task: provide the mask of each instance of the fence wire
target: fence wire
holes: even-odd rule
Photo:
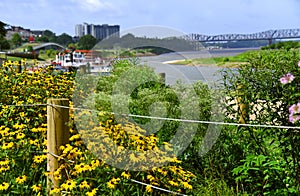
[[[117,114],[118,115],[121,115],[130,117],[143,118],[159,120],[165,120],[182,122],[189,123],[209,124],[220,125],[238,126],[249,127],[271,128],[286,129],[300,129],[300,127],[292,126],[269,125],[265,124],[248,124],[232,123],[222,122],[204,121],[198,120],[182,119],[172,118],[162,117],[152,116],[148,116],[129,114]],[[84,108],[79,108],[60,105],[50,104],[19,104],[17,105],[0,105],[0,106],[5,107],[28,107],[47,106],[56,107],[73,110],[79,110],[93,112],[99,112],[99,110],[88,109]],[[142,185],[151,187],[151,188],[159,190],[167,193],[176,194],[174,195],[188,196],[186,195],[181,193],[175,192],[165,189],[152,185],[132,179],[129,179],[133,182]],[[55,154],[51,152],[35,152],[38,153],[44,153],[49,154],[55,157],[63,160],[69,163],[75,163],[74,161],[66,159],[65,158]],[[116,115],[114,112],[107,112],[115,115]]]

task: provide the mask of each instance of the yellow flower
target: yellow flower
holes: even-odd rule
[[[130,174],[125,172],[122,172],[121,176],[127,179],[130,178]]]
[[[0,190],[2,191],[3,190],[7,190],[9,187],[9,183],[3,182],[4,183],[0,184]]]
[[[0,166],[8,165],[9,164],[9,160],[7,159],[4,161],[0,161]]]
[[[14,145],[14,143],[12,142],[7,143],[9,142],[5,142],[2,147],[3,150],[9,149],[13,147]]]
[[[61,187],[63,189],[67,191],[70,190],[70,191],[74,189],[76,186],[76,182],[72,180],[67,180],[67,182],[62,184]]]
[[[51,188],[50,193],[50,195],[60,193],[60,189],[58,188]]]
[[[108,187],[113,189],[114,188],[115,188],[118,183],[120,179],[121,178],[112,178],[108,183],[107,181],[107,185]]]
[[[34,157],[33,159],[35,163],[40,163],[47,159],[47,155],[38,155],[34,156]]]
[[[16,178],[16,182],[19,184],[23,184],[26,180],[28,178],[24,175]]]
[[[25,136],[25,134],[20,132],[20,133],[17,134],[16,138],[19,139],[23,139]]]
[[[39,185],[34,185],[31,187],[33,191],[38,192],[42,189],[42,188],[41,184],[37,184]]]
[[[175,186],[177,187],[178,185],[178,183],[171,180],[169,182],[170,185]]]
[[[99,189],[95,188],[91,191],[90,192],[86,192],[86,195],[89,196],[95,196],[97,194],[97,190]]]
[[[39,140],[38,139],[32,140],[30,138],[29,143],[32,145],[36,145],[34,146],[38,145]]]
[[[17,123],[18,124],[14,124],[13,127],[13,128],[18,129],[22,129],[26,127],[26,125]],[[23,113],[24,115],[24,112]],[[21,116],[21,113],[20,114]]]
[[[69,141],[73,141],[79,139],[80,139],[80,134],[75,134],[77,135],[73,135],[73,136],[69,138]]]
[[[85,163],[80,163],[79,165],[75,165],[75,166],[74,168],[79,175],[81,173],[88,170],[89,168],[89,166],[84,164]]]
[[[82,189],[89,189],[90,187],[90,185],[86,182],[88,181],[85,181],[81,182],[79,186],[81,190]]]
[[[146,188],[147,193],[148,192],[152,192],[153,191],[150,185],[147,185]]]
[[[151,175],[147,175],[147,179],[151,180],[149,181],[154,181],[156,179]]]
[[[181,182],[184,187],[184,188],[191,189],[192,189],[192,187],[189,183],[188,185],[188,182]]]
[[[116,185],[114,184],[110,181],[108,182],[107,183],[108,188],[114,189]]]
[[[0,167],[0,172],[6,171],[10,170],[10,166],[9,165],[5,165],[7,166]]]

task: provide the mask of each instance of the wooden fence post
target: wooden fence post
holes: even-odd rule
[[[80,65],[79,69],[81,74],[86,74],[86,65]]]
[[[159,78],[161,82],[162,83],[166,84],[165,83],[166,74],[164,73],[160,73],[158,74],[160,78]]]
[[[58,107],[61,106],[69,107],[69,99],[48,99],[47,102],[47,150],[48,154],[47,163],[47,170],[50,174],[47,179],[47,184],[48,192],[52,188],[57,188],[60,186],[60,182],[54,178],[53,173],[55,170],[59,168],[61,161],[57,157],[52,155],[60,155],[59,146],[69,143],[69,128],[66,123],[69,121],[69,108]]]
[[[21,61],[19,61],[17,67],[16,71],[17,69],[17,73],[21,73],[22,72]]]
[[[244,87],[240,84],[237,87],[238,94],[237,101],[238,107],[238,111],[239,121],[237,121],[241,124],[246,124],[246,123],[248,119],[248,106],[245,102],[244,93],[241,89]]]

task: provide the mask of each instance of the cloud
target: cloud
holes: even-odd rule
[[[104,10],[108,9],[109,10],[114,8],[114,7],[111,3],[102,1],[103,0],[71,0],[71,2],[77,3],[80,7],[82,9],[86,11],[93,12],[99,11],[100,10]]]

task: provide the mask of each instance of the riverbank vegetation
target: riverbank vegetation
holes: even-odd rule
[[[222,67],[229,65],[230,66],[235,67],[233,66],[238,66],[239,64],[247,62],[247,58],[251,52],[256,52],[254,51],[250,51],[243,53],[233,56],[216,57],[204,58],[187,59],[183,60],[179,60],[171,63],[172,64],[180,65],[197,66],[201,65],[205,66],[211,66],[216,65]]]

